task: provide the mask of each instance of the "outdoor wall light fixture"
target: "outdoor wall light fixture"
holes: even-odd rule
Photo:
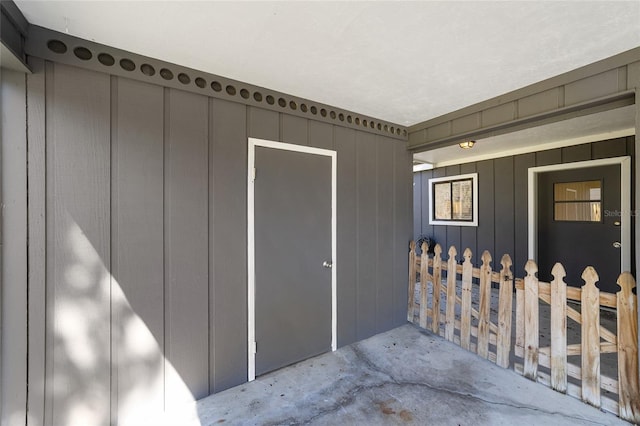
[[[465,149],[469,149],[473,147],[475,143],[475,141],[471,140],[467,141],[466,141],[459,143],[460,148]]]

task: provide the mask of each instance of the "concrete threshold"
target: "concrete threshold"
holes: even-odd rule
[[[524,378],[511,370],[503,369],[429,332],[407,324],[382,334],[262,376],[254,381],[205,398],[197,402],[198,423],[202,425],[404,425],[579,425],[626,424],[618,418]]]

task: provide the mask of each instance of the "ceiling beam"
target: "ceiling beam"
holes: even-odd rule
[[[635,95],[632,71],[640,61],[640,47],[589,65],[470,106],[436,118],[409,127],[409,149],[413,151],[423,151],[452,145],[464,140],[493,136],[566,119],[633,104]]]

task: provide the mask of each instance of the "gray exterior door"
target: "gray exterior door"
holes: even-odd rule
[[[332,334],[332,290],[331,269],[322,264],[331,261],[332,246],[331,225],[332,190],[331,186],[332,160],[327,156],[256,146],[255,155],[254,211],[255,215],[255,300],[256,376],[331,350]]]
[[[596,269],[600,279],[597,285],[601,291],[617,292],[616,280],[621,271],[621,206],[620,165],[610,165],[553,172],[541,173],[538,182],[538,248],[539,270],[538,275],[541,280],[548,281],[552,279],[550,271],[556,262],[562,263],[567,273],[565,280],[570,286],[583,286],[581,275],[585,267],[592,266]]]

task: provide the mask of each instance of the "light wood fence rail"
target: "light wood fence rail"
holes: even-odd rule
[[[599,277],[593,267],[587,267],[581,275],[585,283],[583,287],[568,287],[564,280],[567,273],[559,262],[552,269],[554,280],[550,283],[539,281],[535,275],[538,270],[535,262],[529,260],[525,267],[527,274],[523,279],[514,279],[511,272],[512,260],[507,254],[502,257],[500,271],[493,271],[491,265],[492,258],[488,251],[483,251],[480,268],[474,268],[471,262],[472,253],[468,248],[463,252],[463,264],[456,263],[456,247],[449,248],[448,260],[442,260],[442,248],[438,243],[434,248],[434,257],[429,256],[427,244],[423,243],[420,256],[416,255],[415,242],[411,242],[409,257],[409,282],[408,321],[415,323],[504,368],[509,368],[512,345],[514,358],[521,358],[523,363],[513,362],[514,370],[528,378],[580,399],[589,404],[615,414],[634,423],[640,423],[640,393],[638,363],[637,314],[636,297],[631,290],[637,285],[629,272],[620,275],[617,282],[621,290],[616,294],[600,292],[595,284]],[[550,346],[540,348],[540,300],[550,306]],[[617,379],[600,374],[600,354],[617,353]],[[617,324],[616,333],[606,329],[600,324],[600,313],[602,306],[615,311]],[[567,332],[567,317],[581,325],[580,344],[568,344]],[[514,281],[515,285],[515,341],[512,343],[512,326]],[[497,307],[494,296],[492,306],[492,286],[498,289]],[[569,357],[579,357],[579,365],[568,362]],[[567,302],[580,302],[580,311]],[[601,389],[606,391],[611,397],[601,395]],[[546,368],[551,374],[540,371],[539,367]]]

